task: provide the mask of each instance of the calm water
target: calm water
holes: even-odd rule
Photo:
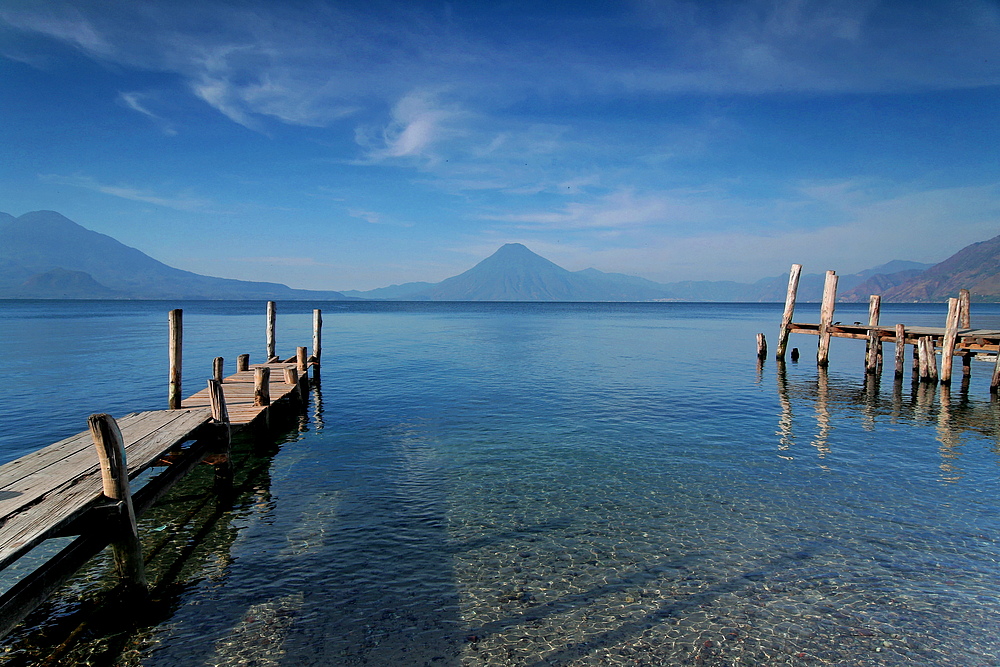
[[[937,388],[893,383],[891,367],[879,383],[864,383],[862,343],[835,339],[827,374],[814,366],[815,337],[792,337],[803,353],[799,364],[756,363],[754,333],[765,331],[773,346],[781,305],[701,304],[279,304],[278,343],[282,355],[311,342],[311,307],[324,308],[323,384],[304,415],[272,447],[253,453],[233,507],[219,508],[195,482],[142,521],[150,560],[173,558],[149,618],[79,632],[59,664],[186,665],[523,665],[673,664],[1000,665],[999,413],[987,390],[992,365],[974,361],[971,383],[942,394]],[[201,389],[215,355],[263,357],[263,303],[0,302],[0,372],[5,390],[0,406],[0,455],[5,461],[83,429],[89,412],[124,413],[166,407],[166,311],[185,308],[185,394]],[[56,618],[75,618],[108,583],[99,561],[49,607]],[[54,620],[8,639],[7,662],[29,665],[57,635]],[[941,325],[945,306],[886,306],[882,322]],[[973,305],[973,325],[1000,328],[1000,307]],[[838,306],[838,320],[863,320],[868,306]],[[816,322],[818,306],[805,305],[796,319]]]

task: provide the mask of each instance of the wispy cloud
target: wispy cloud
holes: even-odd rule
[[[180,196],[176,197],[165,197],[129,186],[104,184],[91,177],[83,175],[74,175],[40,174],[38,178],[47,183],[77,187],[128,200],[142,202],[179,210],[188,211],[204,209],[210,206],[211,202],[207,200],[193,197]]]
[[[123,92],[119,94],[119,100],[127,107],[151,119],[166,135],[176,135],[177,131],[171,123],[166,119],[150,110],[147,105],[149,94],[138,92]]]

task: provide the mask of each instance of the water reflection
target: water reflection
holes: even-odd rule
[[[830,456],[838,445],[834,432],[848,420],[855,420],[862,430],[877,438],[887,427],[932,426],[938,446],[938,480],[954,484],[965,478],[960,462],[962,451],[968,439],[986,437],[992,442],[991,451],[1000,455],[1000,413],[995,395],[990,402],[971,400],[969,394],[969,375],[964,373],[957,391],[947,385],[915,381],[906,384],[900,377],[885,389],[879,375],[865,375],[855,381],[838,378],[832,380],[827,369],[820,367],[806,375],[793,376],[785,364],[778,361],[775,381],[779,407],[776,432],[778,457],[793,459],[795,446],[809,432],[808,443],[816,452],[816,458],[822,461]]]

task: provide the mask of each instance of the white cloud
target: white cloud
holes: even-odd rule
[[[165,134],[172,136],[177,134],[177,131],[171,123],[161,116],[155,113],[148,108],[147,103],[149,97],[147,94],[138,92],[120,92],[119,99],[124,105],[133,110],[146,116],[156,123]]]
[[[179,210],[188,211],[204,209],[212,204],[208,200],[191,197],[164,197],[129,186],[102,184],[92,177],[81,175],[68,176],[52,174],[40,174],[39,178],[43,181],[49,183],[77,187],[133,201],[142,202]]]

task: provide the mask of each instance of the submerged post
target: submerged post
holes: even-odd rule
[[[237,358],[237,372],[244,372],[249,370],[249,362],[250,354],[240,354]]]
[[[819,342],[817,354],[817,363],[821,366],[827,366],[829,362],[829,353],[832,324],[835,306],[838,277],[834,270],[828,270],[826,274],[821,312],[821,319],[819,327]]]
[[[168,352],[169,360],[168,409],[180,409],[182,400],[181,386],[182,378],[182,309],[175,309],[170,311],[168,316],[169,328],[169,348]]]
[[[322,311],[319,309],[313,309],[313,336],[312,359],[316,366],[320,365],[322,346]]]
[[[258,366],[255,370],[254,406],[266,406],[270,404],[269,389],[269,384],[270,368],[265,366]]]
[[[276,356],[276,303],[268,300],[266,314],[267,319],[266,330],[266,361],[270,362],[270,360]]]
[[[758,333],[756,337],[757,339],[757,358],[762,360],[767,358],[767,345],[765,335],[762,333]]]
[[[784,358],[793,317],[798,284],[802,267],[800,264],[793,264],[790,271],[789,280],[786,296],[785,308],[780,328],[776,352],[776,358],[780,360]]]
[[[905,328],[903,324],[895,324],[895,331],[896,344],[895,351],[895,377],[900,378],[904,376],[905,350]]]
[[[942,344],[942,353],[940,377],[940,381],[945,384],[949,384],[951,380],[955,348],[961,313],[960,299],[952,297],[949,301],[949,306],[944,338]]]
[[[90,431],[99,457],[104,495],[109,499],[121,503],[120,524],[115,527],[115,535],[111,543],[115,568],[125,587],[144,593],[148,587],[145,575],[144,564],[130,489],[124,444],[120,430],[114,418],[107,414],[93,414],[88,420]]]
[[[221,384],[224,380],[224,357],[216,357],[213,361],[213,376],[215,380]]]
[[[232,461],[230,420],[225,397],[221,381],[214,379],[208,379],[208,390],[210,398],[212,418],[221,430],[219,438],[219,443],[213,463],[215,474],[214,484],[217,490],[231,490],[234,473],[234,466]]]

